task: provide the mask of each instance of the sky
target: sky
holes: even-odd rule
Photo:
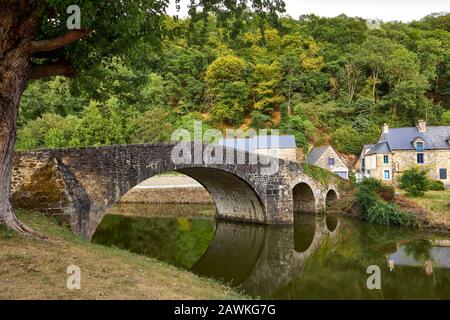
[[[319,16],[330,17],[338,16],[343,13],[349,16],[356,17],[354,16],[370,19],[378,18],[386,21],[399,20],[404,22],[408,22],[414,20],[418,20],[427,15],[435,12],[450,11],[450,0],[285,0],[286,6],[286,13],[292,17],[297,18],[303,14],[313,13]],[[189,0],[181,0],[181,10],[178,14],[181,17],[187,16],[187,11],[186,6]],[[168,11],[169,14],[177,14],[175,6],[175,1],[171,0],[171,5]]]

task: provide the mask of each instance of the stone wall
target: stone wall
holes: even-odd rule
[[[424,164],[417,164],[417,152],[414,150],[397,150],[389,154],[385,154],[389,156],[389,163],[384,165],[383,158],[384,154],[376,154],[376,169],[371,169],[371,177],[372,177],[382,180],[387,183],[395,184],[404,171],[413,167],[418,166],[428,171],[429,178],[435,180],[439,180],[439,168],[447,168],[447,180],[442,180],[446,185],[450,185],[450,181],[449,177],[450,173],[450,150],[424,150]],[[391,170],[391,180],[384,180],[384,170]]]
[[[120,203],[144,203],[153,204],[157,203],[164,204],[162,203],[171,204],[213,204],[213,201],[207,190],[202,187],[194,187],[178,188],[174,187],[172,188],[151,189],[145,188],[134,188],[128,192],[120,199]]]
[[[281,159],[283,159],[289,161],[299,161],[299,151],[295,148],[274,149],[264,149],[260,148],[262,149],[256,149],[256,153],[264,155],[269,155],[269,156],[275,152],[276,156]]]

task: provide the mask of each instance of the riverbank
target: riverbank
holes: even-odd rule
[[[50,218],[39,214],[19,211],[19,218],[34,229],[48,236],[46,241],[23,236],[0,227],[0,299],[240,299],[247,298],[232,289],[212,280],[200,277],[162,262],[115,248],[111,248],[93,244],[72,234],[66,227],[60,226]],[[67,267],[73,265],[79,266],[81,271],[81,290],[69,290],[66,286],[67,276]]]
[[[121,198],[120,203],[125,203],[146,204],[150,203],[155,204],[170,204],[174,203],[181,204],[213,204],[213,201],[207,190],[199,183],[195,180],[185,175],[159,175],[146,180],[129,191]]]
[[[450,233],[450,209],[447,209],[447,204],[450,198],[450,190],[448,189],[442,191],[429,191],[422,197],[411,198],[406,196],[403,191],[396,190],[394,200],[395,204],[402,210],[412,214],[415,218],[418,228],[441,233]],[[357,218],[361,218],[356,204],[355,193],[356,190],[352,190],[345,195],[339,200],[334,203],[332,209],[327,209],[331,212]]]
[[[450,233],[450,189],[446,189],[442,191],[427,191],[423,196],[417,197],[407,197],[405,191],[396,189],[396,195],[395,200],[397,205],[404,210],[412,213],[416,215],[420,223],[424,228],[436,231],[441,231]]]

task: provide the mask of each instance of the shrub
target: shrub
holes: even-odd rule
[[[444,187],[444,183],[442,181],[436,180],[430,180],[429,182],[428,189],[434,191],[441,191],[445,189]]]
[[[395,204],[391,203],[387,203],[382,201],[378,201],[374,206],[370,207],[366,213],[366,218],[369,223],[379,224],[386,225],[400,225],[407,226],[413,224],[413,217],[409,214],[399,209]]]
[[[370,223],[389,225],[410,225],[414,223],[414,219],[412,215],[400,210],[394,203],[385,201],[380,195],[388,196],[393,198],[393,188],[383,184],[379,181],[374,179],[366,179],[358,185],[358,189],[356,193],[356,205],[357,205],[361,215],[364,219]]]
[[[395,193],[395,189],[391,186],[384,184],[380,181],[376,179],[372,178],[368,178],[363,180],[360,185],[367,187],[370,190],[376,192],[378,196],[379,196],[384,200],[390,202],[394,201]]]
[[[399,183],[400,188],[407,191],[410,196],[421,196],[428,190],[429,186],[429,180],[427,176],[427,172],[417,167],[415,167],[408,170],[404,171],[403,175],[400,178],[400,185]]]

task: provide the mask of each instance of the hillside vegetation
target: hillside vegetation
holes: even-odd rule
[[[286,17],[271,25],[250,15],[242,14],[237,21],[232,15],[224,22],[219,23],[212,14],[207,20],[193,22],[189,19],[166,18],[163,40],[158,49],[152,44],[138,42],[130,48],[126,62],[116,58],[104,62],[102,67],[95,71],[80,73],[76,79],[58,78],[47,81],[42,80],[31,83],[22,97],[17,149],[169,141],[174,128],[183,127],[193,131],[193,120],[202,120],[204,128],[218,128],[222,130],[229,127],[280,129],[281,133],[295,135],[298,145],[306,150],[313,145],[331,143],[339,151],[356,154],[360,152],[362,144],[376,141],[382,123],[386,122],[393,126],[413,125],[418,118],[428,118],[428,125],[450,125],[450,14],[436,14],[408,24],[399,22],[382,23],[379,28],[369,29],[365,20],[342,15],[334,18],[323,18],[312,15],[302,16],[298,19]]]

